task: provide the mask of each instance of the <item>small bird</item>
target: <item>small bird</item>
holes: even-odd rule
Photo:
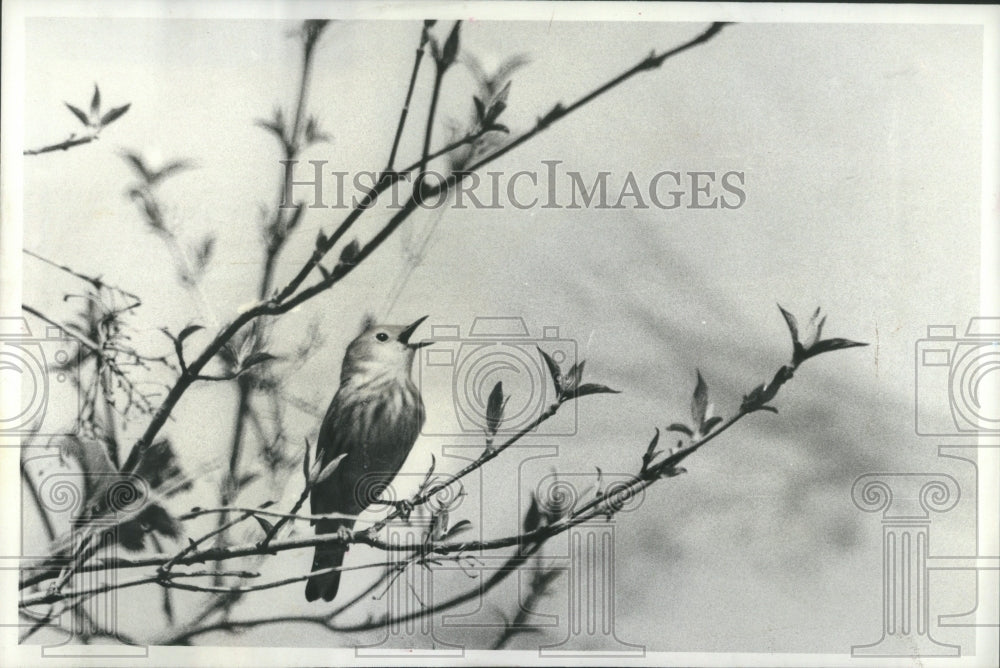
[[[331,475],[315,485],[311,492],[311,509],[313,514],[338,513],[355,516],[372,504],[395,477],[414,445],[425,419],[424,406],[418,389],[411,379],[411,369],[416,350],[432,342],[411,343],[410,338],[427,315],[406,326],[376,325],[370,318],[365,320],[362,333],[348,346],[341,369],[340,384],[322,422],[317,445],[316,458],[325,466],[340,455],[345,455]],[[335,571],[309,577],[305,592],[307,602],[321,598],[331,602],[337,594],[341,573]],[[317,545],[311,571],[341,566],[347,545]],[[353,519],[324,519],[315,522],[317,534],[348,534],[355,523]]]

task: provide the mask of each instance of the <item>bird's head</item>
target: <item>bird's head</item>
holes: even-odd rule
[[[419,348],[430,345],[431,341],[411,342],[413,334],[417,328],[428,316],[424,316],[407,326],[375,324],[366,320],[361,334],[352,341],[346,352],[341,375],[342,381],[359,376],[358,380],[369,381],[384,379],[408,380],[415,352]]]

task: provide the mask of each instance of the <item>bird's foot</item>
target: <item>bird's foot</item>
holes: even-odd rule
[[[392,504],[395,510],[404,521],[408,521],[412,512],[414,509],[414,504],[408,500],[404,500],[400,501],[394,502]]]
[[[337,530],[338,539],[342,541],[346,547],[353,538],[353,532],[351,529],[344,526],[340,526]]]

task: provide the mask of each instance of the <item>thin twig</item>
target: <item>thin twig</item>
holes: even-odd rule
[[[293,519],[298,519],[297,514],[310,494],[311,485],[307,483],[304,487],[300,495],[288,514],[283,514],[276,523],[272,525],[261,542],[261,547],[265,550],[283,526]]]
[[[29,156],[38,155],[50,152],[59,151],[65,151],[71,148],[89,143],[94,141],[99,137],[92,135],[76,138],[72,135],[64,141],[58,143],[34,149],[25,149],[22,155]]]
[[[180,376],[171,388],[134,447],[142,449],[146,448],[166,422],[174,408],[186,391],[196,380],[200,372],[232,337],[247,324],[260,316],[284,313],[330,287],[349,273],[380,246],[418,206],[418,200],[412,196],[403,209],[390,219],[381,230],[361,250],[353,263],[338,265],[331,276],[291,297],[322,257],[333,247],[332,243],[316,250],[299,273],[273,298],[261,301],[241,313],[222,329]],[[723,24],[714,24],[706,32],[688,43],[654,58],[645,60],[637,66],[593,91],[557,114],[546,116],[545,127],[558,120],[616,86],[637,72],[659,66],[667,58],[709,39],[720,30]],[[193,562],[256,554],[256,546],[248,549],[232,550],[209,550],[187,556]],[[476,168],[496,159],[541,130],[537,128],[517,140],[480,160]],[[471,170],[460,175],[452,175],[444,182],[429,189],[431,195],[446,191],[461,181]],[[315,539],[309,541],[287,541],[271,543],[269,552],[282,545],[284,549],[294,549],[292,543],[299,543],[303,546],[313,546],[322,542]],[[351,212],[338,229],[340,236],[364,210],[359,208]]]
[[[358,516],[343,513],[307,514],[297,514],[293,512],[287,513],[262,509],[239,506],[230,506],[223,508],[213,508],[193,510],[178,517],[179,520],[184,521],[201,516],[221,513],[242,512],[263,517],[273,517],[291,520],[300,520],[309,522],[327,519],[345,519],[362,522],[366,520],[359,520]]]
[[[294,120],[288,136],[284,142],[285,159],[291,161],[296,159],[300,150],[300,137],[308,93],[316,42],[325,24],[316,27],[307,23],[303,30],[308,31],[305,37],[298,89],[296,94]],[[228,476],[223,482],[220,497],[220,505],[227,506],[238,491],[239,470],[247,415],[252,410],[251,397],[253,390],[253,383],[241,381],[238,385],[238,395],[235,426],[230,449]],[[257,297],[263,301],[271,290],[276,262],[287,240],[290,219],[286,217],[286,210],[282,205],[286,184],[281,182],[276,196],[277,204],[274,208],[274,219],[269,227],[270,235],[265,252],[264,262]],[[219,539],[221,545],[225,537],[223,526],[227,523],[226,513],[219,516]],[[296,222],[303,213],[298,206],[291,215]]]
[[[48,604],[81,597],[88,597],[122,589],[148,584],[158,584],[162,586],[195,591],[216,591],[212,589],[203,589],[177,583],[173,580],[181,578],[212,577],[218,575],[229,577],[250,578],[259,577],[259,573],[248,571],[197,571],[193,572],[179,572],[159,573],[149,576],[121,582],[107,583],[86,589],[74,590],[66,592],[58,591],[41,592],[35,595],[24,597],[19,603],[19,607],[26,608],[37,605]]]
[[[638,492],[659,479],[685,458],[713,439],[747,414],[740,412],[716,430],[669,456],[644,473],[636,474],[625,487],[616,488],[611,495],[606,493],[590,501],[559,522],[520,534],[479,541],[455,541],[440,543],[428,543],[419,548],[419,554],[445,554],[498,549],[542,541],[592,519],[617,512],[613,505],[622,500],[622,495]],[[175,564],[193,564],[307,548],[327,544],[362,544],[389,552],[413,552],[412,546],[389,543],[374,537],[376,533],[388,523],[387,517],[369,529],[356,531],[346,540],[338,534],[331,534],[275,541],[263,548],[259,542],[227,547],[215,547],[190,553],[180,558],[159,556],[132,560],[105,559],[102,563],[82,565],[80,572],[162,565],[173,558]],[[425,501],[465,474],[460,472],[415,498]],[[481,466],[511,444],[512,440],[464,468],[474,471],[473,465]],[[47,572],[23,579],[21,588],[36,584],[52,577]],[[229,512],[242,511],[282,517],[288,514],[249,508],[228,508]],[[195,511],[196,514],[219,512],[219,508]],[[297,515],[294,519],[308,519],[312,517]]]
[[[385,568],[391,571],[405,568],[426,559],[426,555],[415,555],[404,560],[324,568],[298,575],[249,586],[188,585],[175,582],[176,578],[209,577],[226,577],[255,578],[260,576],[258,572],[240,570],[234,571],[217,570],[209,571],[178,572],[174,571],[164,572],[159,571],[153,575],[117,583],[107,583],[86,589],[63,591],[40,592],[34,595],[23,597],[19,604],[23,608],[69,600],[81,597],[88,597],[126,588],[149,584],[156,584],[164,587],[204,593],[249,593],[277,588],[305,581],[315,576],[336,572],[358,571],[376,568]],[[450,561],[460,561],[461,555],[446,558]]]
[[[137,305],[141,305],[141,298],[131,292],[106,282],[101,277],[94,277],[77,271],[66,265],[56,262],[28,249],[22,249],[22,252],[49,265],[84,281],[92,285],[95,289],[99,290],[107,288],[119,293],[135,301]]]
[[[436,69],[427,118],[425,128],[425,132],[420,164],[418,170],[417,185],[421,181],[428,164],[428,157],[430,154],[430,148],[440,92],[444,77],[447,70],[439,65]]]
[[[459,471],[414,497],[410,502],[414,507],[424,504],[442,491],[449,487],[498,456],[505,450],[517,442],[524,436],[533,431],[558,411],[561,401],[551,405],[534,420],[519,431],[498,447],[485,450],[482,455]],[[404,511],[400,509],[396,509],[388,514],[385,518],[366,531],[373,533],[378,531],[391,521],[402,516]]]
[[[253,511],[246,511],[243,515],[238,518],[228,521],[215,529],[195,540],[191,540],[187,546],[178,552],[175,556],[159,567],[158,573],[163,574],[170,570],[179,560],[196,551],[200,544],[253,516]]]
[[[425,22],[421,32],[419,47],[417,49],[404,103],[401,111],[400,116],[385,172],[387,173],[392,172],[395,161],[398,148],[404,129],[415,84],[425,50],[426,45],[429,39],[428,26]]]
[[[486,594],[502,582],[539,550],[541,546],[536,544],[524,547],[511,557],[490,577],[466,591],[438,604],[394,617],[370,618],[366,621],[354,624],[339,626],[333,623],[328,615],[306,616],[297,616],[291,615],[262,617],[239,620],[226,620],[213,624],[190,630],[177,638],[179,642],[184,642],[198,635],[214,631],[233,631],[275,624],[292,623],[306,623],[320,626],[332,632],[351,633],[383,628],[393,624],[400,624],[444,611],[478,598]]]
[[[98,355],[102,355],[104,350],[102,346],[83,335],[62,325],[30,305],[22,303],[22,310],[34,316],[49,325],[56,328],[68,337],[73,339]]]
[[[570,114],[613,88],[640,71],[651,69],[654,65],[658,67],[663,61],[711,38],[721,30],[725,23],[715,23],[702,34],[678,47],[658,56],[646,58],[637,65],[590,92],[566,108],[559,105],[555,108],[563,110],[556,116],[548,116],[543,127],[536,127],[500,149],[484,157],[472,167],[463,170],[461,178],[455,178],[456,183],[483,166],[495,160],[526,141],[546,127]],[[329,251],[364,211],[372,206],[380,193],[387,189],[390,184],[387,180],[381,180],[376,186],[370,189],[357,207],[351,211],[322,248],[318,248],[299,272],[277,295],[273,301],[277,303],[283,303],[293,294]],[[394,217],[395,225],[392,221],[386,226],[390,232],[417,207],[415,202],[403,215]],[[436,196],[442,188],[433,188],[427,195]],[[349,273],[351,267],[358,265],[360,258],[343,273]],[[413,169],[419,168],[422,160],[417,162]],[[413,170],[408,168],[405,172]],[[310,297],[317,293],[313,292]]]

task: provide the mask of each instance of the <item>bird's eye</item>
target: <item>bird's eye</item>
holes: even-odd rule
[[[378,332],[380,333],[377,333],[375,338],[380,342],[384,342],[388,340],[389,339],[389,335],[387,333],[383,332]]]

